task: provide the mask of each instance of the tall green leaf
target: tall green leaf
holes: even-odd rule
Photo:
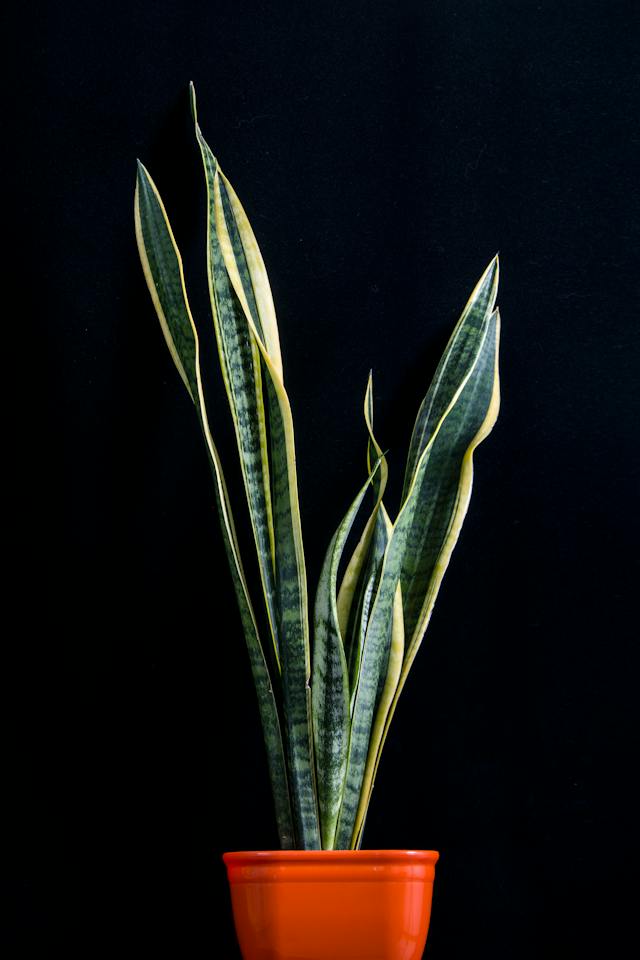
[[[275,653],[279,658],[279,646],[275,587],[275,540],[261,358],[258,346],[248,330],[245,312],[232,283],[226,267],[216,223],[216,212],[220,202],[220,177],[217,162],[205,141],[196,120],[196,133],[205,171],[208,198],[207,267],[212,313],[221,367],[234,426],[245,490],[256,547],[258,562]],[[192,106],[195,120],[195,93],[192,91]],[[243,262],[244,273],[249,274],[245,258]],[[251,292],[251,299],[257,319],[255,300]],[[250,288],[250,277],[246,282]]]
[[[223,536],[250,660],[264,736],[281,845],[285,848],[294,846],[294,834],[285,760],[278,711],[241,560],[229,499],[219,456],[211,434],[202,388],[198,336],[189,305],[184,280],[182,260],[161,199],[153,181],[143,165],[139,162],[134,208],[137,244],[146,281],[171,355],[195,406],[203,433],[215,483],[214,487]]]
[[[363,627],[362,609],[368,610],[367,600],[373,589],[371,580],[379,569],[386,542],[386,526],[380,515],[380,509],[388,478],[388,466],[386,458],[373,433],[373,379],[370,371],[364,401],[364,416],[368,434],[367,443],[367,470],[373,478],[374,505],[363,532],[347,565],[338,594],[337,607],[341,633],[345,641],[345,651],[351,674],[354,661],[359,662],[360,639]],[[378,466],[374,473],[374,464]]]
[[[339,625],[336,596],[338,568],[347,538],[368,487],[372,480],[371,476],[357,495],[335,533],[329,545],[321,571],[315,604],[312,688],[313,720],[319,809],[323,849],[333,849],[336,826],[342,795],[346,765],[350,723],[349,677],[343,641]]]
[[[424,587],[424,606],[422,617],[407,648],[395,693],[385,719],[382,736],[378,742],[372,742],[367,761],[367,770],[365,774],[365,783],[369,780],[369,797],[365,796],[364,788],[361,797],[359,815],[362,830],[363,821],[388,731],[401,693],[425,632],[443,578],[457,540],[469,505],[473,475],[473,454],[475,449],[490,432],[497,418],[500,403],[498,365],[498,354],[500,323],[499,314],[496,310],[491,319],[495,322],[495,362],[493,390],[485,421],[463,455],[458,484],[458,492],[443,542],[439,545],[435,544],[437,556],[432,566],[430,582]]]
[[[418,412],[412,435],[407,461],[402,499],[403,504],[415,475],[419,459],[473,359],[487,318],[494,311],[499,281],[499,260],[496,254],[479,280],[461,314],[438,365],[431,384]]]
[[[293,422],[288,398],[283,382],[277,328],[263,261],[239,201],[219,167],[198,126],[194,91],[192,86],[192,105],[198,142],[202,153],[208,194],[208,262],[212,307],[222,343],[221,358],[224,367],[227,358],[228,393],[232,411],[239,408],[246,386],[233,384],[239,361],[231,360],[231,340],[236,337],[251,349],[255,396],[264,402],[261,383],[263,374],[270,446],[266,445],[266,429],[261,427],[259,448],[262,470],[259,474],[255,443],[244,443],[247,425],[243,416],[236,417],[240,449],[244,446],[247,470],[267,492],[266,475],[269,470],[272,510],[274,587],[272,624],[276,634],[281,674],[289,775],[298,845],[310,849],[321,846],[314,771],[310,686],[310,654],[307,586],[298,497]],[[232,317],[232,333],[222,318]],[[257,350],[262,364],[254,362]],[[262,408],[256,399],[258,419]]]
[[[477,354],[478,346],[495,306],[499,277],[499,263],[497,255],[491,262],[478,282],[464,309],[441,359],[429,389],[421,405],[413,432],[407,464],[405,483],[407,492],[415,476],[417,463],[433,436],[438,424],[460,383],[467,373]],[[433,544],[441,541],[447,531],[438,528],[438,522],[446,524],[449,514],[448,509],[438,512],[434,505],[435,514],[422,524],[416,534],[414,549],[408,553],[402,571],[403,603],[407,640],[411,641],[418,625],[423,617],[423,607],[433,564]],[[457,485],[450,479],[449,464],[436,465],[436,458],[456,455],[442,444],[445,433],[431,455],[430,482],[445,485],[447,481],[457,489]]]
[[[347,634],[346,652],[350,679],[350,709],[353,714],[361,663],[361,658],[371,611],[379,583],[382,565],[392,526],[384,505],[380,504],[375,514],[373,532],[369,542],[365,560],[362,566],[350,613]]]
[[[360,848],[361,841],[377,768],[379,756],[386,730],[387,721],[396,693],[402,669],[405,646],[404,623],[401,584],[398,582],[394,599],[391,628],[391,635],[387,668],[383,675],[383,681],[375,713],[369,745],[352,839],[352,847]]]
[[[336,838],[337,845],[344,846],[357,842],[357,820],[363,817],[360,801],[371,742],[371,732],[381,681],[389,666],[394,605],[400,583],[404,602],[403,573],[414,569],[414,556],[422,551],[425,540],[429,540],[434,558],[433,578],[425,588],[432,604],[466,511],[470,490],[469,471],[473,450],[488,433],[495,422],[499,401],[497,370],[497,350],[499,331],[499,318],[497,312],[484,319],[481,333],[462,379],[455,389],[418,461],[404,504],[393,529],[385,555],[381,577],[366,635],[352,725],[343,801],[339,817]],[[374,771],[398,697],[417,648],[415,636],[408,643],[404,664],[384,722],[383,733],[372,760]]]

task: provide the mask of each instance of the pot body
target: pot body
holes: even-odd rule
[[[236,931],[244,960],[421,960],[429,926],[434,875],[438,853],[434,851],[360,851],[275,851],[228,853],[224,855],[229,880]]]

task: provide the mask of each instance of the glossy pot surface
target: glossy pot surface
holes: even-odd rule
[[[223,858],[227,868],[236,930],[244,960],[419,960],[423,955],[429,925],[434,875],[438,853],[434,851],[270,851],[227,853]]]

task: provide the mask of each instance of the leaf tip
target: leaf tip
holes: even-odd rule
[[[492,292],[492,307],[495,302],[498,290],[500,273],[499,252],[496,252],[486,269],[483,279],[489,282],[489,285]]]
[[[136,210],[141,200],[139,199],[141,190],[144,190],[144,180],[146,172],[144,166],[139,158],[136,158],[136,179],[134,197],[134,201]]]
[[[195,86],[193,81],[189,81],[189,97],[191,114],[195,124],[198,125],[197,116],[197,106]]]
[[[150,179],[149,174],[145,166],[139,158],[136,158],[136,163],[137,177],[139,181],[146,179]]]

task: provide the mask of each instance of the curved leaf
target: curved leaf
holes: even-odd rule
[[[495,369],[493,392],[488,412],[484,423],[464,454],[459,478],[458,495],[447,533],[433,570],[432,580],[425,592],[425,607],[422,620],[416,630],[406,653],[394,696],[385,720],[383,734],[377,749],[371,782],[370,793],[377,773],[381,754],[392,719],[401,693],[427,627],[429,618],[434,606],[438,591],[461,529],[470,499],[473,475],[473,454],[475,449],[490,432],[497,418],[499,403],[498,353],[500,320],[497,310],[493,316],[496,322]],[[371,758],[371,750],[367,763],[367,769]]]
[[[499,331],[499,316],[495,313],[485,320],[483,334],[477,343],[473,363],[455,391],[418,462],[406,500],[394,527],[385,555],[380,582],[367,630],[352,725],[344,797],[339,817],[336,842],[342,846],[356,841],[354,834],[371,737],[372,722],[382,676],[387,671],[390,653],[393,612],[398,583],[402,582],[403,602],[406,581],[411,585],[411,575],[416,572],[415,556],[424,556],[423,545],[429,542],[434,560],[434,578],[425,587],[430,598],[424,608],[430,610],[469,502],[468,465],[474,448],[489,432],[497,415],[497,346]],[[385,722],[381,748],[407,672],[417,649],[415,635],[410,640],[399,681]]]
[[[407,462],[402,500],[403,504],[415,475],[418,461],[457,388],[473,361],[486,319],[493,312],[497,295],[499,276],[499,259],[496,255],[484,272],[473,291],[448,342],[428,391],[419,409],[411,440]]]
[[[372,729],[358,808],[356,815],[352,844],[356,848],[360,847],[366,816],[370,801],[388,716],[395,696],[401,674],[405,647],[403,610],[401,584],[398,582],[394,599],[389,660],[382,690]]]
[[[362,653],[373,603],[379,584],[383,561],[390,534],[391,524],[383,504],[380,504],[374,518],[374,528],[354,599],[349,622],[347,655],[350,681],[350,710],[353,715],[360,670]]]
[[[367,450],[367,471],[374,477],[373,484],[375,500],[373,509],[364,530],[344,573],[338,596],[337,605],[341,633],[344,638],[347,660],[352,663],[352,651],[357,647],[356,638],[361,626],[361,618],[358,612],[362,607],[369,577],[365,577],[365,570],[368,562],[375,531],[378,531],[378,548],[382,537],[386,544],[385,525],[381,522],[377,523],[379,508],[386,488],[388,477],[388,466],[386,458],[373,433],[373,387],[372,372],[370,372],[365,393],[364,406],[364,415],[368,433]],[[374,472],[374,463],[379,463],[378,470]],[[354,601],[357,609],[352,612]]]
[[[219,201],[219,171],[217,162],[206,143],[196,122],[196,133],[202,156],[207,189],[207,267],[211,305],[221,367],[234,426],[245,490],[256,547],[258,562],[275,654],[279,659],[279,645],[275,591],[275,540],[261,361],[258,347],[248,332],[245,314],[227,271],[216,224],[216,214]]]
[[[139,162],[135,199],[135,222],[137,243],[145,277],[170,353],[195,405],[203,432],[215,484],[216,501],[228,560],[239,609],[257,695],[281,845],[286,849],[295,845],[285,760],[278,711],[241,561],[231,508],[219,456],[210,431],[201,382],[198,336],[187,298],[181,257],[159,194],[146,169]]]
[[[310,693],[310,655],[307,586],[298,497],[293,424],[289,400],[283,384],[280,355],[266,299],[264,276],[255,277],[252,268],[263,269],[262,258],[257,256],[253,233],[248,240],[245,220],[236,218],[238,207],[218,165],[201,133],[196,121],[196,131],[204,162],[209,200],[208,234],[211,297],[219,305],[222,298],[237,305],[234,314],[234,326],[253,351],[257,349],[262,362],[259,368],[254,365],[258,393],[257,369],[264,373],[264,388],[266,392],[270,444],[268,450],[265,442],[266,432],[261,433],[263,477],[267,458],[270,466],[275,580],[273,598],[281,676],[289,775],[298,845],[308,849],[320,847],[320,835],[316,797]],[[195,119],[195,95],[192,89],[192,104]],[[239,422],[239,432],[243,432],[244,424]]]
[[[317,785],[323,849],[333,849],[336,825],[342,794],[346,764],[350,722],[349,676],[338,616],[336,597],[337,574],[345,543],[368,487],[372,480],[371,476],[359,492],[330,542],[322,568],[316,597],[314,627],[314,648],[312,682],[312,703]]]

